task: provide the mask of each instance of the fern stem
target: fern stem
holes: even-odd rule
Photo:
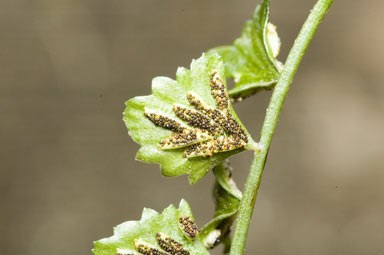
[[[243,255],[245,244],[252,215],[266,159],[273,135],[278,121],[282,106],[285,100],[286,96],[298,67],[305,52],[314,34],[333,1],[334,0],[318,0],[304,24],[288,56],[280,78],[274,89],[266,114],[261,133],[261,136],[259,144],[260,150],[256,150],[249,174],[246,182],[242,200],[240,204],[239,213],[231,248],[230,255]]]

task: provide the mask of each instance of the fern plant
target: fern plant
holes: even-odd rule
[[[302,28],[292,48],[284,65],[276,59],[281,44],[276,32],[276,27],[269,22],[269,0],[264,0],[256,8],[252,19],[246,22],[242,34],[231,45],[217,47],[209,50],[199,58],[192,61],[190,69],[178,67],[175,80],[165,77],[157,77],[152,80],[152,95],[136,97],[127,101],[123,119],[133,140],[141,146],[137,154],[137,160],[159,164],[163,176],[173,176],[188,175],[190,183],[194,184],[212,170],[216,179],[214,186],[216,209],[212,220],[200,229],[196,224],[191,209],[186,200],[181,200],[178,208],[171,205],[161,213],[145,208],[139,221],[127,221],[114,228],[114,234],[110,237],[94,242],[93,254],[98,255],[198,255],[209,254],[209,250],[220,243],[224,243],[224,252],[233,255],[243,254],[249,226],[268,151],[285,98],[302,57],[317,28],[331,4],[333,0],[318,0]],[[239,101],[265,89],[274,89],[268,107],[258,143],[253,139],[236,114],[232,106],[232,102]],[[229,157],[246,150],[254,150],[254,157],[243,193],[237,187],[231,176],[231,170],[228,164]],[[235,86],[228,92],[226,78],[234,78]],[[231,225],[237,220],[233,238],[229,236]]]

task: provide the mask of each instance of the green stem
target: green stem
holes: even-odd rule
[[[246,240],[250,222],[260,183],[266,159],[271,142],[273,134],[276,128],[282,106],[285,100],[286,96],[295,74],[308,45],[312,38],[317,28],[333,1],[334,0],[318,0],[304,24],[288,56],[280,78],[274,89],[267,111],[263,125],[259,145],[260,150],[256,151],[252,165],[246,182],[242,200],[240,204],[239,213],[231,248],[230,255],[242,255],[244,250]]]

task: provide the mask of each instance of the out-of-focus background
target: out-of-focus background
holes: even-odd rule
[[[131,140],[121,119],[125,99],[150,93],[151,79],[156,76],[174,77],[178,66],[189,66],[191,59],[199,57],[203,51],[218,45],[229,44],[239,35],[245,20],[250,18],[258,1],[252,1],[90,0],[0,0],[0,253],[5,255],[90,254],[93,241],[112,234],[112,227],[124,221],[139,219],[143,206],[160,210],[184,197],[190,202],[200,227],[209,220],[214,210],[210,196],[213,177],[211,173],[196,185],[189,185],[185,176],[174,178],[162,178],[158,166],[134,161],[138,146]],[[321,25],[302,62],[283,110],[269,156],[248,239],[246,254],[320,254],[384,254],[384,122],[383,21],[384,0],[353,1],[337,0]],[[271,21],[277,25],[283,48],[279,58],[282,62],[315,0],[273,0],[271,6]],[[234,107],[252,135],[257,139],[271,92],[263,92]],[[242,188],[252,156],[249,151],[231,159],[236,181]]]

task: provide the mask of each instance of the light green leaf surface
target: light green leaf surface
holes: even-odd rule
[[[268,22],[269,18],[269,0],[263,0],[261,4],[255,8],[253,19],[246,22],[241,37],[235,40],[233,45],[229,46],[222,46],[210,50],[209,53],[217,53],[222,56],[226,64],[227,77],[234,78],[236,85],[229,91],[229,95],[234,98],[249,96],[263,89],[271,88],[277,81],[280,75],[281,64],[274,58],[279,54],[280,42],[274,26]]]
[[[115,227],[114,230],[113,236],[94,242],[94,247],[93,251],[94,255],[115,255],[119,252],[121,254],[139,254],[135,247],[135,241],[143,242],[147,244],[151,247],[164,252],[156,238],[156,233],[161,233],[167,235],[177,242],[182,245],[183,249],[187,251],[192,255],[208,255],[209,253],[204,246],[199,236],[193,239],[186,236],[181,229],[179,225],[179,217],[189,216],[193,220],[191,209],[188,203],[184,199],[180,203],[179,208],[177,208],[172,205],[165,209],[161,214],[151,209],[145,208],[143,211],[141,221],[127,221]]]
[[[242,196],[242,192],[240,191],[236,185],[236,184],[232,178],[231,168],[228,161],[227,160],[222,163],[216,167],[215,167],[213,172],[215,176],[216,180],[225,191],[240,200],[241,200]]]
[[[150,120],[143,115],[147,108],[159,112],[163,115],[176,120],[185,126],[192,127],[187,122],[179,120],[172,109],[175,104],[180,104],[193,109],[186,96],[188,92],[192,92],[199,96],[209,107],[216,108],[216,102],[211,93],[210,80],[210,76],[213,69],[217,69],[217,74],[222,78],[226,89],[225,73],[223,61],[217,54],[207,55],[203,54],[199,59],[192,61],[190,70],[183,68],[178,69],[176,75],[176,80],[165,77],[157,77],[152,80],[152,95],[136,97],[127,101],[123,119],[133,140],[141,145],[136,157],[139,160],[150,163],[158,163],[161,167],[162,174],[166,176],[177,176],[189,174],[189,179],[191,183],[196,183],[211,169],[230,156],[240,152],[245,149],[241,148],[217,153],[210,157],[197,157],[189,158],[183,157],[184,148],[169,150],[163,150],[159,149],[159,142],[173,134],[170,130],[157,126]],[[233,117],[245,131],[248,138],[248,143],[247,147],[256,145],[244,127],[241,123],[229,102],[229,111]]]
[[[224,162],[215,167],[213,171],[217,181],[214,188],[214,195],[216,202],[216,207],[214,217],[211,221],[204,226],[200,234],[202,240],[205,246],[211,249],[223,240],[226,247],[225,251],[230,249],[226,246],[230,246],[227,236],[229,233],[229,229],[236,217],[241,198],[241,191],[237,187],[235,183],[232,179],[229,165]]]

